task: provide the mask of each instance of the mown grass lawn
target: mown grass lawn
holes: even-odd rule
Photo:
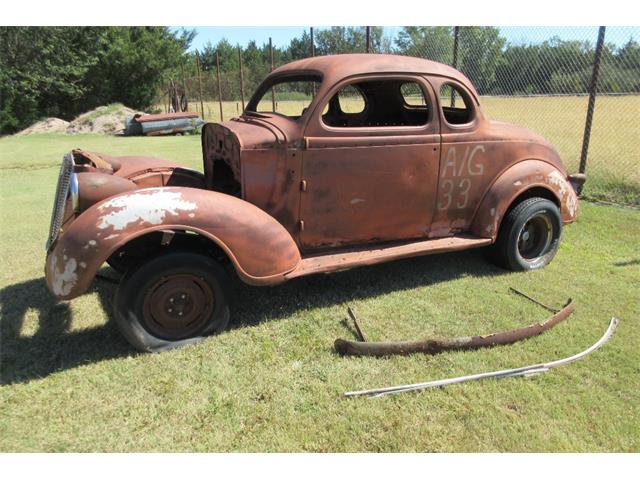
[[[334,274],[303,278],[275,288],[238,287],[232,329],[194,346],[155,355],[135,353],[122,338],[109,318],[114,285],[98,280],[87,294],[72,301],[56,303],[48,293],[43,280],[44,245],[61,154],[75,146],[116,154],[143,153],[181,160],[192,168],[201,166],[199,137],[134,138],[45,136],[0,139],[1,256],[0,451],[638,451],[640,447],[640,211],[583,203],[578,221],[566,229],[559,254],[547,269],[528,273],[508,273],[487,263],[478,251],[419,258]],[[524,325],[546,317],[548,312],[507,291],[510,285],[559,306],[571,295],[578,305],[573,316],[542,336],[515,345],[477,351],[378,359],[341,358],[331,351],[334,338],[352,336],[339,321],[346,317],[346,304],[354,309],[371,339],[403,339],[483,333]],[[610,343],[584,360],[532,378],[489,380],[374,400],[341,398],[343,391],[433,379],[530,364],[571,355],[591,345],[603,333],[612,314],[622,321]]]

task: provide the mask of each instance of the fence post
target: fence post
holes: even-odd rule
[[[200,102],[202,119],[204,120],[205,118],[203,100],[202,86],[201,75],[200,65],[199,58],[199,54],[196,52],[195,56],[197,73],[198,78],[199,92],[199,98]]]
[[[269,46],[271,62],[271,71],[275,70],[274,69],[274,55],[272,42],[272,38],[270,36],[269,38]],[[276,110],[275,92],[275,88],[272,87],[271,91],[272,101],[272,111],[275,112]]]
[[[217,77],[218,91],[219,99],[220,121],[224,121],[223,116],[222,90],[221,89],[220,68],[219,53],[220,52],[216,51],[216,67]]]
[[[591,80],[589,88],[589,96],[587,112],[579,168],[579,173],[585,173],[592,123],[593,115],[595,107],[595,102],[597,94],[597,89],[598,79],[606,28],[605,26],[600,26],[599,29],[595,53],[594,62]]]
[[[239,45],[238,48],[239,61],[240,83],[240,91],[241,97],[242,111],[244,112],[245,108],[244,85],[243,62],[242,53],[242,49]]]
[[[453,54],[452,65],[456,70],[458,67],[458,60],[459,38],[459,26],[454,26],[454,33]],[[451,103],[451,107],[455,107],[455,90],[452,89]]]
[[[371,43],[370,26],[367,26],[365,27],[366,31],[366,53],[370,53],[371,51]]]
[[[315,56],[314,36],[314,31],[313,27],[310,27],[310,35],[311,53],[311,57]]]
[[[184,96],[187,101],[187,109],[185,110],[188,110],[188,98],[186,82],[185,75],[184,67],[184,63],[181,62],[181,66],[182,80],[183,86]],[[181,103],[179,98],[178,102],[178,106],[179,104],[180,106],[177,111],[181,111]]]

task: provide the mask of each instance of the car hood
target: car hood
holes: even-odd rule
[[[296,121],[276,114],[261,114],[243,115],[225,122],[220,122],[222,126],[232,132],[237,138],[240,144],[241,149],[257,149],[272,148],[289,144],[296,141],[301,136],[300,131],[300,127]]]

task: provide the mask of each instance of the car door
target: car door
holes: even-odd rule
[[[437,197],[430,235],[431,238],[455,235],[467,231],[480,201],[490,182],[499,171],[500,163],[496,161],[500,154],[501,141],[487,141],[483,128],[486,124],[484,116],[475,96],[460,83],[450,78],[436,77],[429,77],[430,83],[438,95],[442,145]]]
[[[305,249],[427,237],[429,233],[437,190],[440,145],[439,120],[433,91],[428,83],[420,76],[364,76],[339,83],[318,103],[305,132],[305,147],[302,164],[302,190],[300,208],[300,244]]]

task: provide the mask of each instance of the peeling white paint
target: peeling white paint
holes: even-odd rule
[[[360,198],[355,198],[350,201],[350,203],[353,205],[365,202],[365,200]]]
[[[519,180],[513,183],[514,186],[518,186],[522,185],[522,182]]]
[[[167,214],[178,215],[180,211],[189,211],[198,208],[195,203],[182,200],[182,192],[158,190],[150,193],[135,193],[114,198],[100,206],[98,210],[116,209],[102,216],[97,226],[101,229],[112,228],[116,230],[122,230],[132,223],[148,223],[156,225],[162,223]]]
[[[80,262],[79,264],[82,269],[83,267],[83,269],[87,267],[87,266],[86,262]]]
[[[189,218],[194,218],[195,216],[195,214],[194,213],[190,213],[188,214]]]
[[[547,179],[549,183],[558,187],[561,198],[565,196],[567,192],[567,182],[559,172],[555,170],[548,174]]]
[[[119,237],[121,235],[119,234],[112,234],[108,235],[108,236],[104,238],[104,240],[108,240]]]
[[[52,255],[49,260],[50,264],[49,268],[51,275],[51,289],[55,295],[61,297],[69,294],[76,283],[78,278],[76,273],[77,263],[75,259],[71,258],[67,261],[63,262],[64,267],[62,271],[58,268],[58,258],[56,255]]]
[[[566,200],[566,203],[568,211],[571,217],[574,217],[576,213],[578,199],[577,201],[577,196],[575,192],[571,191],[568,196]]]
[[[491,208],[490,211],[490,213],[491,217],[495,216],[496,210],[495,208]]]

